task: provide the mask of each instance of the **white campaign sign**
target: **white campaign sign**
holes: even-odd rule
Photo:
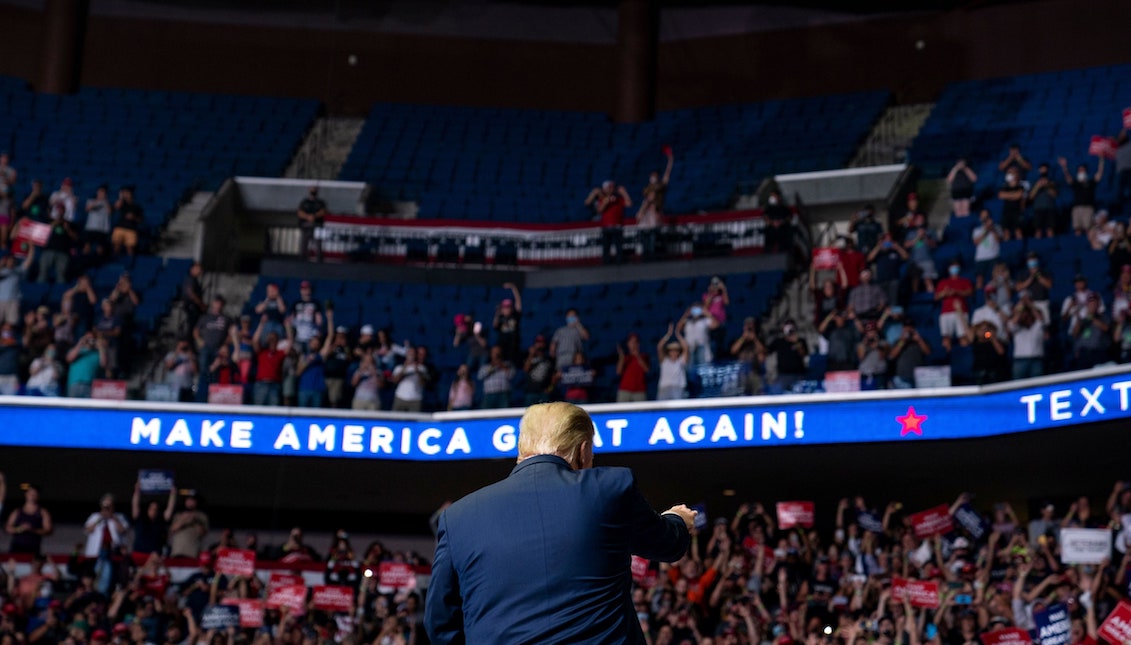
[[[1064,528],[1060,530],[1061,553],[1061,561],[1065,564],[1099,564],[1111,556],[1112,544],[1112,536],[1111,531],[1104,529],[1092,529]]]

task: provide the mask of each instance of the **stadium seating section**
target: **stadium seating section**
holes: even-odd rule
[[[653,355],[656,342],[666,331],[668,322],[676,322],[691,303],[700,299],[709,284],[710,276],[675,279],[550,288],[529,288],[522,291],[523,317],[521,345],[526,349],[540,333],[548,339],[564,322],[566,308],[575,307],[592,336],[588,353],[599,369],[598,385],[607,387],[614,383],[612,366],[602,371],[601,359],[616,358],[616,343],[622,343],[629,332],[640,333],[643,349]],[[437,366],[445,373],[441,391],[446,398],[448,383],[467,355],[466,347],[452,348],[454,315],[467,312],[490,328],[496,305],[510,293],[498,287],[321,280],[313,281],[313,297],[320,302],[333,301],[336,324],[349,326],[354,336],[362,324],[388,329],[395,344],[406,340],[429,349]],[[773,299],[779,295],[783,274],[778,271],[723,275],[732,301],[728,311],[729,340],[746,316],[760,317],[768,313]],[[298,300],[300,279],[261,277],[243,311],[252,315],[255,304],[263,300],[267,283],[276,282],[289,306]]]
[[[131,268],[114,262],[89,270],[92,285],[99,297],[105,297],[113,290],[123,272],[128,270],[134,290],[139,294],[141,301],[135,312],[135,341],[139,347],[145,347],[160,326],[161,318],[168,313],[191,266],[191,259],[166,259],[154,256],[136,256]],[[59,311],[62,294],[73,284],[52,284],[29,282],[21,286],[21,309],[25,312],[44,304],[53,311]]]
[[[1120,128],[1120,110],[1131,103],[1131,64],[953,83],[944,91],[911,148],[910,161],[921,168],[926,178],[944,177],[959,157],[967,157],[978,176],[979,193],[993,193],[1002,178],[996,164],[1005,157],[1010,143],[1018,143],[1026,157],[1036,165],[1043,161],[1052,164],[1058,177],[1060,172],[1054,167],[1058,156],[1067,156],[1072,167],[1086,159],[1094,169],[1096,158],[1085,158],[1092,135],[1113,136]],[[1108,202],[1114,184],[1104,181],[1097,196],[1101,202]],[[1070,191],[1062,191],[1061,199],[1067,204],[1071,197]]]
[[[612,124],[602,113],[383,104],[374,106],[339,178],[370,182],[389,200],[418,201],[422,218],[539,222],[585,221],[592,215],[581,206],[588,189],[609,178],[625,185],[633,195],[647,182],[648,172],[663,168],[662,146],[670,144],[677,155],[666,210],[673,214],[728,208],[739,182],[755,184],[769,174],[832,169],[845,166],[889,101],[889,92],[870,92],[660,112],[654,121],[640,124]]]
[[[31,178],[43,179],[45,191],[54,191],[64,177],[72,177],[79,198],[91,197],[99,184],[108,184],[112,191],[125,184],[137,185],[136,199],[146,211],[146,226],[151,229],[161,227],[175,211],[179,202],[196,189],[214,190],[231,175],[280,176],[316,117],[320,104],[315,100],[100,88],[83,88],[72,96],[35,94],[19,79],[0,76],[0,149],[9,151],[20,174],[17,196],[26,195]]]

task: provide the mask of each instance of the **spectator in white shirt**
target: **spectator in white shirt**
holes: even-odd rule
[[[418,353],[416,347],[406,347],[405,354],[405,361],[393,370],[391,379],[396,386],[392,411],[404,411],[417,412],[421,411],[424,387],[429,377],[427,368],[418,362]]]
[[[73,183],[70,177],[63,179],[59,189],[51,194],[49,198],[49,204],[53,208],[58,204],[63,204],[63,218],[65,222],[72,223],[76,221],[76,198],[73,191]]]
[[[720,325],[717,320],[708,310],[698,303],[693,303],[685,312],[676,325],[676,330],[680,332],[688,347],[688,367],[711,362],[713,358],[710,345],[710,332]]]
[[[1006,322],[1008,321],[1010,312],[1009,308],[1002,308],[995,299],[996,288],[992,285],[985,287],[985,303],[981,306],[974,309],[971,316],[971,325],[975,326],[979,323],[985,321],[991,322],[997,330],[998,338],[1004,341],[1008,339],[1008,332]]]
[[[975,246],[974,265],[976,277],[975,285],[976,289],[981,289],[986,281],[991,279],[991,275],[995,264],[1000,255],[1000,244],[1002,237],[1002,233],[999,227],[995,224],[989,211],[984,208],[979,215],[981,224],[972,231],[972,240]]]
[[[1013,379],[1031,378],[1043,375],[1044,336],[1045,321],[1043,311],[1033,303],[1026,292],[1014,308],[1013,315],[1009,322],[1009,329],[1013,336],[1013,356],[1012,375]]]
[[[1093,291],[1088,289],[1086,276],[1077,273],[1074,282],[1075,290],[1064,299],[1061,310],[1061,319],[1070,330],[1081,315],[1085,313],[1089,297],[1095,297],[1098,301],[1098,313],[1102,314],[1106,312],[1104,301]]]

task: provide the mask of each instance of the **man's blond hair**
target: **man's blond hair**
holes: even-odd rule
[[[591,419],[587,412],[575,405],[563,402],[555,402],[530,406],[526,411],[520,423],[518,445],[518,462],[536,455],[555,455],[564,459],[572,466],[579,463],[582,445],[586,442],[592,442],[595,430]]]

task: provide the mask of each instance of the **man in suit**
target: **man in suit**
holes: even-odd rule
[[[680,504],[658,515],[637,490],[632,472],[625,468],[592,468],[594,426],[586,411],[567,403],[548,403],[528,407],[520,425],[518,464],[508,478],[479,490],[448,507],[440,517],[431,582],[426,601],[425,624],[432,643],[516,644],[521,643],[645,643],[631,600],[630,555],[671,562],[685,555],[695,512]]]

